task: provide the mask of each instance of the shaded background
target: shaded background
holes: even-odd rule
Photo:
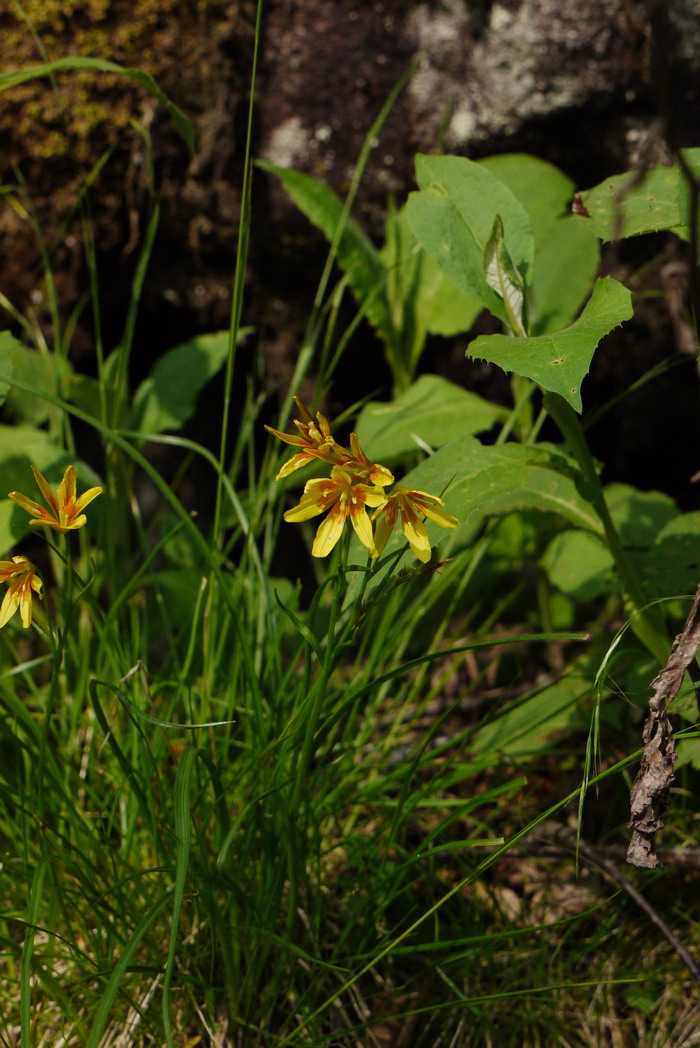
[[[700,62],[700,4],[695,0],[644,3],[633,0],[402,0],[268,0],[265,6],[254,128],[254,155],[305,171],[344,194],[369,127],[397,81],[414,60],[421,63],[390,115],[374,148],[354,212],[370,234],[380,239],[387,193],[401,201],[413,187],[413,154],[443,150],[475,158],[499,152],[528,151],[559,166],[584,190],[609,175],[662,162],[674,145],[698,146],[698,66]],[[45,81],[26,83],[4,94],[0,144],[3,184],[24,184],[47,242],[55,240],[53,262],[63,316],[68,318],[88,283],[79,221],[65,226],[86,175],[107,149],[113,151],[91,194],[106,349],[113,348],[121,335],[149,201],[149,155],[134,120],[149,134],[162,219],[142,298],[132,359],[134,387],[164,350],[195,334],[228,327],[255,18],[252,0],[27,0],[23,7],[0,14],[2,71],[68,55],[92,55],[146,70],[198,124],[197,154],[190,158],[162,106],[120,77],[75,73],[61,74],[57,96]],[[700,485],[690,480],[699,469],[700,403],[696,363],[679,353],[661,278],[667,263],[687,260],[687,248],[669,233],[607,247],[603,266],[635,291],[636,318],[604,341],[584,387],[584,403],[591,408],[628,386],[655,364],[678,355],[679,365],[630,396],[589,433],[593,451],[606,465],[606,478],[671,492],[686,510],[700,506]],[[256,172],[245,322],[256,326],[264,358],[264,382],[272,395],[286,389],[326,254],[326,244],[266,174]],[[1,290],[19,310],[50,331],[40,247],[24,219],[6,202],[0,205]],[[371,392],[388,395],[389,381],[380,346],[366,327],[352,341],[329,395],[334,412]],[[508,400],[508,382],[497,368],[463,359],[468,339],[431,340],[421,366],[497,399]],[[70,352],[77,369],[94,373],[94,337],[89,309],[82,311]],[[217,434],[219,399],[213,384],[192,433],[206,442]]]

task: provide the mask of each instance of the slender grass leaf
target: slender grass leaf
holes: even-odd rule
[[[176,777],[174,795],[174,814],[176,843],[175,881],[173,893],[173,909],[167,959],[165,968],[162,998],[162,1011],[165,1036],[169,1048],[174,1048],[170,1017],[170,987],[174,966],[179,923],[190,851],[190,786],[194,762],[199,752],[194,748],[188,748],[184,753],[179,763]]]
[[[142,939],[151,925],[160,915],[170,902],[172,893],[168,892],[146,913],[130,936],[120,957],[106,985],[96,1012],[88,1038],[85,1044],[85,1048],[99,1048],[110,1011],[119,991],[121,982]]]
[[[387,273],[379,253],[356,221],[347,215],[338,243],[336,260],[348,279],[351,288],[359,304],[365,308],[367,317],[384,341],[391,344],[394,338],[394,329],[385,287]],[[297,206],[332,244],[335,240],[344,209],[343,203],[327,186],[308,175],[263,161],[258,161],[258,166],[277,177],[285,190]]]
[[[43,886],[48,866],[48,859],[43,859],[38,862],[33,876],[28,908],[24,941],[22,947],[20,963],[20,1008],[21,1042],[26,1048],[30,1048],[32,1042],[31,1031],[31,961],[34,944],[34,939],[43,890]]]
[[[582,411],[581,384],[588,370],[597,345],[604,336],[632,316],[631,294],[623,285],[608,276],[596,282],[592,296],[582,314],[573,324],[559,332],[535,337],[510,337],[502,335],[481,336],[470,343],[467,352],[469,356],[484,359],[501,367],[505,370],[530,378],[549,391],[558,393],[578,412]]]

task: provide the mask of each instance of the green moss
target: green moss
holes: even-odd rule
[[[103,58],[150,72],[170,96],[193,114],[213,104],[214,90],[210,75],[218,59],[217,30],[230,15],[230,4],[216,0],[38,0],[25,0],[24,10],[49,60],[75,54]],[[131,119],[142,115],[145,97],[138,87],[122,77],[69,72],[58,75],[59,95],[58,102],[47,79],[19,85],[5,94],[7,141],[2,162],[5,177],[10,166],[34,159],[70,155],[81,164],[91,166],[106,147],[116,140]],[[39,58],[35,41],[27,25],[17,15],[7,14],[0,18],[4,71],[38,63]]]

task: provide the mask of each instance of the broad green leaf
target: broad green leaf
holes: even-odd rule
[[[570,204],[574,190],[574,183],[554,165],[530,155],[517,153],[483,158],[478,163],[488,169],[510,189],[525,209],[531,222],[535,245],[534,270],[526,301],[530,334],[537,335],[559,330],[571,322],[589,294],[599,267],[600,249],[595,231],[586,219],[570,214]]]
[[[67,360],[52,353],[42,353],[27,347],[8,332],[0,332],[0,403],[5,400],[7,408],[13,418],[31,424],[41,424],[49,418],[51,406],[40,394],[46,393],[56,396],[64,395],[63,382],[70,378],[72,370]],[[38,391],[34,394],[13,387],[14,379],[33,387]]]
[[[408,473],[402,481],[402,486],[444,496],[447,511],[461,520],[461,527],[449,533],[428,521],[426,525],[432,543],[441,540],[441,553],[468,540],[485,518],[527,509],[558,514],[577,526],[601,533],[601,525],[590,505],[579,493],[576,483],[576,472],[564,456],[538,446],[529,447],[513,443],[486,446],[469,435],[449,443]]]
[[[194,122],[169,99],[167,95],[161,90],[152,76],[140,69],[125,67],[108,60],[89,57],[71,56],[25,68],[21,70],[0,74],[0,92],[32,79],[43,78],[63,70],[86,71],[117,74],[133,81],[145,90],[166,108],[178,132],[186,144],[191,154],[195,155],[196,133]]]
[[[22,343],[13,336],[11,332],[7,330],[0,332],[0,405],[4,403],[11,388],[10,384],[14,371],[14,360],[17,347],[22,347]]]
[[[606,546],[600,538],[588,531],[570,529],[556,535],[546,550],[541,562],[553,584],[564,593],[581,600],[592,600],[611,588],[611,574],[614,563],[613,559]]]
[[[469,345],[467,352],[469,356],[484,359],[508,371],[530,378],[549,391],[558,393],[577,411],[582,411],[581,384],[588,371],[593,354],[600,340],[618,325],[632,316],[631,294],[625,287],[610,277],[597,280],[592,296],[580,317],[570,326],[555,334],[530,337],[510,337],[503,335],[480,336]]]
[[[507,186],[522,205],[528,215],[536,240],[538,230],[544,230],[567,212],[574,190],[574,182],[554,165],[537,157],[522,153],[510,153],[482,158],[477,161],[478,165],[488,170]]]
[[[556,219],[542,238],[536,237],[536,249],[533,284],[528,299],[528,313],[532,335],[542,335],[556,332],[569,325],[589,295],[600,267],[600,251],[598,238],[582,217],[572,215]]]
[[[224,331],[199,336],[166,352],[155,364],[151,376],[142,382],[135,394],[134,405],[137,428],[144,433],[157,433],[166,430],[177,430],[191,417],[195,410],[198,396],[205,384],[219,371],[226,361],[229,342],[229,332]]]
[[[422,350],[426,333],[450,336],[468,331],[483,308],[476,300],[460,291],[445,275],[432,257],[418,245],[407,219],[405,205],[387,222],[386,241],[379,254],[387,272],[386,288],[395,328],[402,331],[413,324],[417,333],[416,340]],[[420,354],[414,352],[416,361]],[[408,322],[407,313],[412,318]]]
[[[390,462],[403,455],[430,447],[437,448],[461,436],[471,435],[488,430],[498,421],[503,421],[507,415],[506,410],[438,376],[424,374],[403,394],[390,403],[371,402],[364,407],[358,419],[357,433],[364,450],[373,461]]]
[[[527,284],[530,279],[534,254],[534,244],[530,223],[525,210],[507,187],[487,170],[466,158],[420,156],[416,157],[416,172],[420,191],[411,194],[406,205],[408,220],[418,241],[434,259],[450,281],[460,290],[481,303],[504,322],[508,319],[501,299],[488,284],[483,273],[484,250],[492,232],[495,215],[500,214],[503,224],[505,244],[514,265]]]
[[[486,282],[502,299],[510,328],[517,333],[524,332],[525,328],[524,313],[524,284],[522,278],[514,266],[505,245],[501,215],[496,214],[491,234],[484,249],[483,266]]]
[[[394,336],[393,324],[385,288],[387,272],[378,252],[357,222],[347,215],[338,243],[336,261],[347,276],[351,288],[359,304],[365,308],[367,317],[385,342],[391,343]],[[327,186],[308,175],[263,161],[258,161],[258,167],[278,177],[284,189],[304,215],[324,234],[329,242],[333,242],[343,215],[343,203]]]
[[[613,521],[625,546],[633,548],[648,547],[654,543],[660,531],[679,515],[678,507],[672,497],[657,491],[642,492],[626,484],[616,483],[605,486],[606,501]]]
[[[679,215],[683,225],[680,229],[674,230],[679,235],[689,239],[689,231],[691,216],[691,187],[689,179],[683,170],[679,170],[678,183],[678,201]],[[683,150],[683,155],[692,176],[696,181],[700,180],[700,148]]]
[[[421,295],[418,306],[419,309],[424,309],[424,322],[429,333],[448,337],[468,332],[483,310],[482,304],[472,297],[459,290],[439,269],[430,255],[424,254],[428,269],[432,267],[438,276],[438,280],[428,301]]]
[[[700,581],[700,511],[679,514],[661,529],[653,546],[634,558],[642,573],[648,592],[655,597],[676,596],[694,593]]]
[[[644,173],[634,172],[612,176],[593,188],[581,193],[581,197],[590,217],[586,219],[603,241],[607,241],[640,235],[660,230],[678,231],[685,221],[679,209],[679,171],[676,165],[656,167]]]
[[[478,731],[472,745],[474,752],[480,755],[486,752],[493,752],[509,759],[527,759],[548,749],[554,744],[558,734],[575,724],[582,726],[581,706],[583,699],[591,692],[591,684],[585,678],[571,675],[554,682],[517,701]]]

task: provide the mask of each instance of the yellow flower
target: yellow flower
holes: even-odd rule
[[[329,510],[327,518],[320,524],[312,549],[312,556],[324,557],[330,553],[340,538],[346,518],[349,514],[353,529],[372,556],[376,556],[371,524],[365,507],[379,507],[386,499],[382,488],[354,482],[352,476],[340,467],[333,467],[330,478],[314,479],[307,482],[302,498],[297,506],[285,512],[284,517],[287,522],[301,522]]]
[[[372,520],[380,518],[375,530],[375,545],[377,554],[381,554],[400,516],[402,530],[415,556],[424,564],[430,560],[431,548],[427,533],[421,517],[427,517],[442,527],[453,528],[459,524],[458,519],[450,515],[442,509],[444,501],[438,497],[421,491],[410,490],[397,486],[383,505],[373,513]]]
[[[50,509],[46,509],[21,493],[11,491],[8,496],[33,516],[29,525],[43,524],[60,532],[64,532],[80,528],[86,523],[86,517],[82,511],[91,501],[102,493],[102,487],[93,487],[76,499],[76,472],[74,466],[68,466],[55,495],[43,475],[32,465],[32,470],[37,484]]]
[[[378,486],[387,486],[394,483],[394,476],[387,468],[379,464],[370,462],[360,445],[357,435],[353,432],[350,436],[350,453],[342,449],[344,455],[343,468],[363,478],[369,479],[372,484]]]
[[[337,444],[331,434],[328,419],[319,412],[314,420],[298,397],[294,399],[303,421],[293,420],[299,432],[298,435],[288,434],[266,425],[265,428],[271,433],[288,444],[298,447],[302,450],[285,463],[276,475],[276,480],[280,480],[314,459],[319,459],[333,465],[339,464],[342,460],[343,449]]]
[[[6,624],[19,607],[23,626],[28,629],[32,620],[32,589],[40,598],[42,585],[41,581],[36,575],[36,570],[33,564],[24,556],[14,556],[11,561],[0,560],[0,581],[9,583],[9,587],[0,606],[0,629]]]

